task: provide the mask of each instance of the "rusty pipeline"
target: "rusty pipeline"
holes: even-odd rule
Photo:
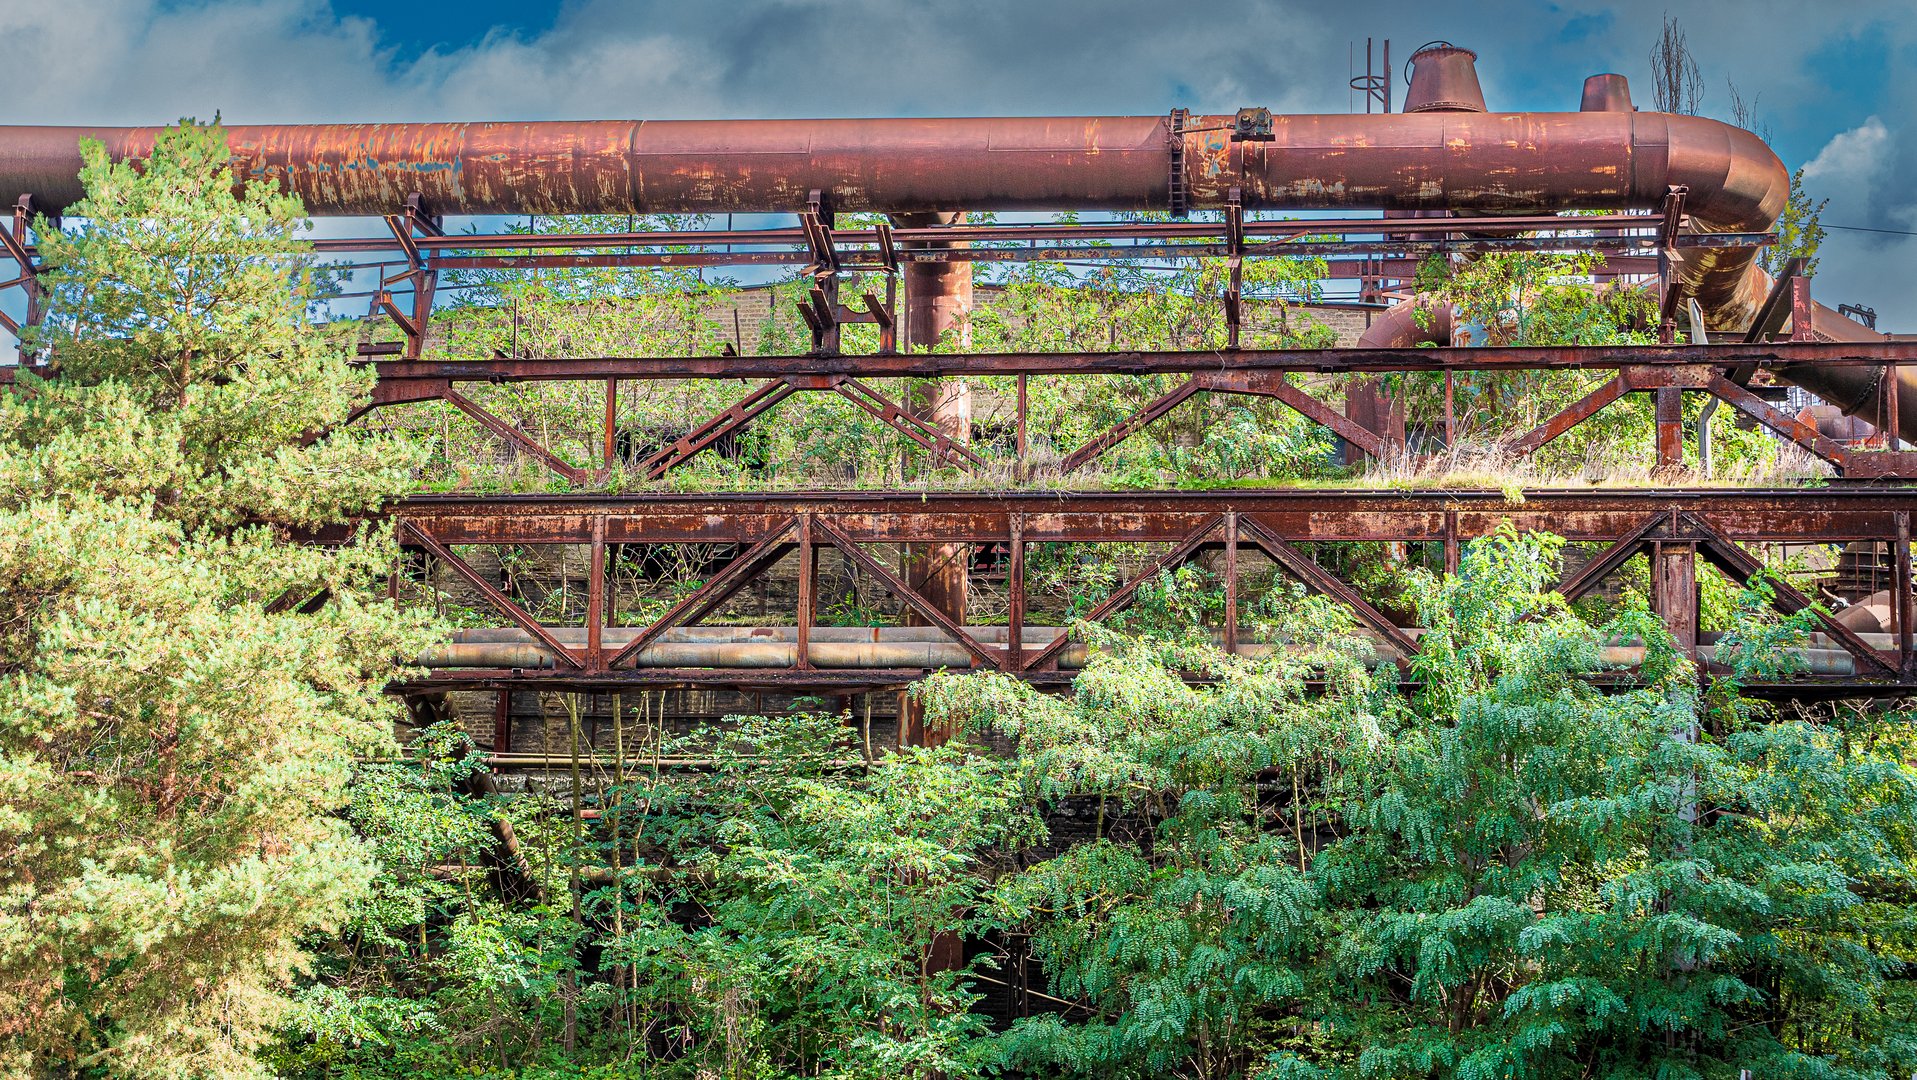
[[[1240,138],[1234,115],[1097,117],[237,125],[227,128],[239,175],[272,180],[299,197],[313,216],[395,214],[414,194],[434,214],[798,212],[816,191],[836,210],[902,213],[1039,210],[1125,211],[1174,209],[1173,200],[1193,209],[1224,207],[1235,189],[1245,210],[1370,209],[1499,213],[1659,207],[1673,185],[1685,186],[1691,227],[1706,232],[1763,230],[1773,224],[1788,194],[1788,173],[1757,135],[1706,118],[1641,112],[1501,113],[1433,110],[1429,112],[1273,116],[1269,136]],[[79,200],[80,140],[95,137],[118,159],[145,158],[161,128],[0,127],[0,194],[29,194],[42,211],[57,213]],[[1747,321],[1757,302],[1747,272],[1755,252],[1736,248],[1690,252],[1677,274],[1717,326]],[[1468,51],[1434,49],[1444,69],[1425,81],[1447,98],[1469,98]]]
[[[1703,233],[1763,231],[1773,225],[1788,196],[1788,171],[1756,134],[1707,118],[1635,111],[1622,75],[1587,79],[1578,112],[1486,112],[1472,52],[1439,42],[1415,55],[1405,113],[1272,115],[1268,131],[1246,132],[1235,115],[983,118],[236,125],[227,128],[238,176],[275,181],[316,216],[395,214],[415,195],[430,213],[443,215],[799,212],[816,193],[832,210],[906,215],[1029,210],[1130,211],[1222,208],[1235,196],[1247,211],[1354,209],[1495,214],[1660,208],[1672,187],[1686,188],[1687,228]],[[116,159],[144,159],[162,128],[0,126],[0,197],[32,196],[36,209],[56,214],[80,200],[81,139],[99,139]],[[1739,331],[1749,325],[1765,292],[1752,247],[1687,249],[1671,271],[1682,296],[1695,296],[1712,331]],[[1809,373],[1802,383],[1853,412],[1869,407],[1881,372]],[[928,337],[950,313],[918,312]],[[1906,417],[1917,416],[1917,393],[1907,393]]]
[[[236,168],[244,178],[275,180],[317,216],[393,214],[414,193],[440,214],[727,212],[798,212],[816,190],[837,210],[918,213],[1021,209],[1169,210],[1173,144],[1183,150],[1185,184],[1193,208],[1221,208],[1237,186],[1247,209],[1447,209],[1498,212],[1571,208],[1656,208],[1674,182],[1690,187],[1689,211],[1718,232],[1767,227],[1785,199],[1783,167],[1756,136],[1708,119],[1651,113],[1430,113],[1274,116],[1269,141],[1235,140],[1232,116],[1192,116],[1176,131],[1167,117],[467,123],[229,126]],[[0,127],[0,191],[31,194],[40,209],[55,213],[79,200],[80,139],[98,138],[116,159],[144,159],[160,128]]]
[[[1450,304],[1422,295],[1401,302],[1374,317],[1357,341],[1357,346],[1363,348],[1415,348],[1427,345],[1445,346],[1451,343],[1454,330],[1454,312]]]
[[[1810,365],[1792,365],[1778,372],[1781,376],[1841,408],[1845,414],[1857,416],[1883,429],[1894,425],[1888,415],[1887,383],[1894,371],[1898,381],[1897,414],[1894,423],[1895,434],[1907,440],[1917,429],[1917,371],[1910,367]],[[1792,326],[1794,339],[1833,342],[1883,342],[1887,336],[1863,325],[1822,304],[1813,302],[1808,305],[1807,327]],[[1767,284],[1769,277],[1757,272]]]
[[[1775,198],[1789,181],[1775,157],[1752,136],[1734,127],[1712,132],[1728,139],[1721,154],[1704,153],[1705,129],[1696,127],[1697,118],[1672,116],[1666,118],[1667,167],[1687,177],[1712,170],[1706,162],[1715,158],[1724,170],[1706,190],[1706,202],[1721,203],[1735,187],[1745,192],[1732,203],[1741,203],[1745,229],[1770,228],[1781,208]],[[1754,249],[1687,253],[1671,272],[1681,296],[1696,296],[1711,331],[1742,332],[1749,327],[1773,281],[1756,265]],[[1412,56],[1413,76],[1405,100],[1405,112],[1482,113],[1484,106],[1469,51],[1438,42]],[[1885,385],[1892,368],[1798,365],[1781,374],[1853,415],[1860,415],[1882,426],[1887,423]],[[1415,297],[1397,305],[1373,321],[1357,343],[1362,347],[1403,348],[1449,343],[1452,327],[1450,310],[1426,297]],[[1591,75],[1584,83],[1580,111],[1585,115],[1614,116],[1632,122],[1633,140],[1644,114],[1635,112],[1627,79],[1618,73]],[[1799,339],[1863,342],[1884,340],[1884,336],[1814,302]],[[1917,431],[1917,371],[1896,368],[1899,382],[1897,433]],[[1725,231],[1723,212],[1691,204],[1691,227],[1699,231]]]

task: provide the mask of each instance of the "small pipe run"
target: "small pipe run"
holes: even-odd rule
[[[966,670],[977,665],[970,651],[933,628],[907,627],[861,628],[824,627],[813,629],[807,656],[813,667],[831,670],[883,669]],[[785,669],[794,667],[798,654],[794,627],[690,628],[720,632],[712,638],[657,641],[638,652],[635,668]],[[482,635],[431,647],[415,659],[418,666],[434,669],[553,669],[553,656],[518,630],[461,631],[462,635]],[[1855,675],[1855,660],[1823,634],[1811,634],[1804,647],[1790,651],[1812,675]],[[1603,647],[1600,658],[1609,665],[1634,666],[1643,662],[1644,646],[1629,641]],[[1084,643],[1071,643],[1060,653],[1059,667],[1066,670],[1083,669],[1091,653]],[[1287,643],[1240,643],[1235,654],[1249,658],[1267,658]],[[1858,636],[1874,649],[1895,648],[1892,635],[1867,629]],[[1032,627],[1026,637],[1028,648],[1041,647],[1062,630]],[[974,635],[983,642],[1005,641],[1004,627],[979,627]],[[1715,661],[1715,635],[1704,634],[1699,656],[1706,664]],[[583,630],[554,632],[563,645],[583,641]],[[632,638],[634,630],[606,631],[607,646]],[[1374,641],[1369,664],[1383,663],[1383,654]],[[861,636],[889,630],[888,641]],[[1423,633],[1420,627],[1406,630],[1414,639]]]
[[[797,642],[795,626],[699,626],[669,628],[656,640],[668,643],[738,643]],[[951,640],[937,627],[914,626],[843,627],[835,626],[811,626],[809,639],[816,642],[918,642]],[[452,641],[456,643],[508,642],[529,644],[535,639],[524,629],[507,627],[455,630]],[[1009,637],[1005,626],[967,626],[964,631],[982,643],[1004,643]],[[639,627],[607,627],[601,636],[606,647],[621,647],[644,631]],[[1021,640],[1048,642],[1065,631],[1062,627],[1026,626]],[[556,639],[565,644],[584,644],[587,632],[581,627],[547,628]]]
[[[812,640],[806,653],[811,666],[823,669],[959,669],[973,667],[975,659],[967,648],[950,641],[863,643]],[[751,642],[676,642],[651,644],[637,652],[632,665],[638,668],[784,669],[796,666],[798,649],[795,641],[761,641]],[[447,643],[429,648],[416,658],[415,665],[432,669],[471,668],[543,670],[555,667],[555,658],[540,645],[502,642]],[[1086,646],[1073,642],[1060,653],[1060,667],[1074,669],[1084,666]]]

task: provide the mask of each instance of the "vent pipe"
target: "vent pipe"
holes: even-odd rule
[[[1410,71],[1403,112],[1409,114],[1439,111],[1486,113],[1486,106],[1475,65],[1476,53],[1439,40],[1423,46],[1409,58]]]
[[[1588,113],[1595,112],[1614,112],[1629,113],[1634,111],[1627,78],[1621,74],[1605,73],[1591,76],[1584,82],[1580,111]]]

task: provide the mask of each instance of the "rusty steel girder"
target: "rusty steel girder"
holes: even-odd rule
[[[1018,518],[1026,542],[1176,542],[1219,513],[1232,512],[1291,542],[1387,541],[1456,543],[1487,535],[1507,520],[1520,530],[1546,530],[1577,542],[1611,541],[1629,533],[1651,515],[1688,512],[1738,542],[1831,543],[1882,539],[1896,534],[1896,514],[1917,510],[1917,490],[1858,486],[1815,489],[1716,488],[1631,490],[1547,489],[1528,491],[1516,499],[1488,490],[1281,489],[1159,492],[923,492],[815,491],[704,494],[659,492],[639,495],[420,495],[398,501],[389,512],[394,519],[414,524],[444,544],[571,544],[591,542],[596,523],[603,525],[605,543],[758,543],[799,513],[818,513],[856,543],[1000,543]]]
[[[1065,682],[1086,656],[1062,628],[1026,622],[1024,547],[1043,542],[1164,544],[1084,618],[1098,622],[1128,607],[1144,583],[1207,550],[1226,553],[1223,642],[1238,646],[1238,550],[1258,548],[1290,577],[1347,610],[1373,644],[1377,663],[1407,665],[1418,649],[1415,629],[1401,626],[1296,544],[1409,540],[1444,545],[1446,566],[1457,566],[1459,545],[1507,524],[1610,546],[1559,586],[1575,598],[1638,553],[1654,561],[1654,605],[1684,650],[1706,663],[1720,662],[1697,628],[1696,559],[1703,558],[1738,582],[1751,582],[1764,564],[1742,545],[1754,542],[1820,543],[1867,539],[1891,544],[1901,580],[1908,581],[1910,518],[1917,492],[1893,490],[1718,490],[1692,492],[1539,490],[1518,497],[1486,492],[1260,491],[1161,493],[902,494],[804,492],[776,495],[418,497],[392,508],[401,544],[422,549],[471,584],[518,630],[487,630],[441,647],[422,660],[433,672],[400,690],[527,686],[584,688],[632,685],[895,686],[939,667],[992,670],[1040,682]],[[494,588],[457,551],[468,545],[587,544],[590,598],[606,596],[610,545],[717,541],[739,545],[731,562],[648,626],[607,629],[602,600],[589,601],[584,628],[547,628]],[[1011,551],[1009,621],[1003,626],[965,626],[940,610],[936,599],[865,550],[867,544],[991,544]],[[1889,633],[1866,637],[1822,610],[1815,613],[1823,640],[1798,651],[1808,669],[1772,690],[1902,695],[1917,690],[1917,654],[1908,595]],[[926,621],[927,630],[907,643],[899,628],[816,632],[811,604],[819,550],[830,547]],[[688,630],[777,562],[796,552],[800,577],[793,625]],[[1786,613],[1813,606],[1810,598],[1780,580],[1771,584],[1774,604]],[[1615,663],[1636,664],[1623,647]]]
[[[1464,346],[1423,350],[1380,348],[1186,350],[845,355],[808,354],[408,360],[371,360],[380,380],[375,399],[387,394],[400,401],[411,387],[450,382],[572,381],[609,379],[764,378],[847,376],[863,378],[926,378],[995,375],[1129,375],[1261,371],[1333,374],[1353,372],[1599,370],[1639,366],[1723,366],[1753,364],[1763,368],[1864,368],[1917,361],[1917,341],[1816,341],[1688,346],[1627,345],[1491,347]]]

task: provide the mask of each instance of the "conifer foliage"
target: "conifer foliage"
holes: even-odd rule
[[[429,639],[424,624],[383,599],[390,547],[367,536],[329,547],[292,544],[287,530],[337,524],[400,489],[416,456],[403,445],[355,433],[316,437],[341,423],[370,387],[308,320],[312,286],[297,205],[267,184],[236,187],[223,130],[189,123],[163,133],[146,162],[115,162],[88,143],[78,226],[37,228],[51,317],[27,342],[58,374],[0,396],[0,866],[0,1069],[12,1075],[249,1076],[264,1072],[253,1054],[276,1027],[289,981],[303,965],[299,935],[337,921],[375,869],[336,812],[343,802],[354,752],[390,740],[395,706],[380,694],[396,665]]]

